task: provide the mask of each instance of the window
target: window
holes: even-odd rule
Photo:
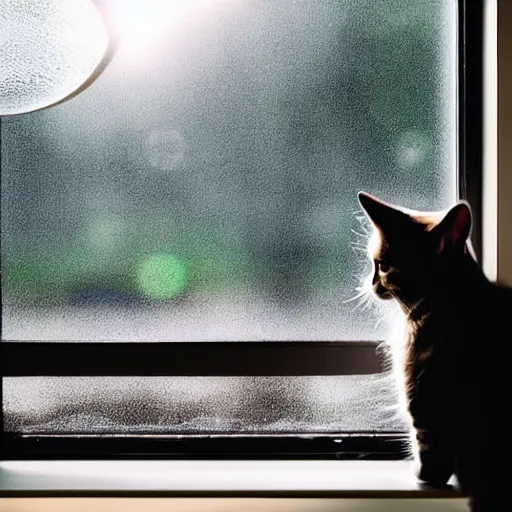
[[[405,425],[396,411],[396,395],[390,375],[382,368],[376,346],[392,328],[383,304],[359,310],[349,300],[369,268],[361,244],[356,191],[365,189],[392,201],[420,209],[439,209],[478,190],[480,144],[477,132],[464,129],[480,115],[479,82],[466,79],[478,70],[479,39],[466,40],[466,31],[478,17],[478,6],[450,0],[345,0],[161,2],[161,11],[130,12],[137,2],[124,2],[124,12],[111,0],[104,12],[121,36],[119,47],[102,75],[80,95],[54,108],[1,120],[3,437],[9,440],[7,456],[133,453],[135,445],[145,453],[184,455],[234,452],[289,455],[402,456],[400,443],[379,443],[401,438]],[[469,97],[476,98],[472,111],[465,107]],[[481,203],[473,196],[477,217]]]

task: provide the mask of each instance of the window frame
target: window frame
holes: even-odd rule
[[[272,376],[350,375],[378,373],[386,370],[378,350],[379,342],[282,342],[134,343],[8,342],[0,341],[0,396],[3,377],[44,376]],[[407,433],[344,433],[337,435],[316,434],[256,435],[152,436],[148,438],[139,435],[102,437],[93,435],[45,436],[16,434],[3,431],[3,411],[0,411],[0,459],[101,459],[126,458],[285,459],[403,459],[407,442]],[[458,55],[457,86],[457,146],[458,198],[469,200],[473,211],[472,242],[479,261],[482,255],[483,74],[484,0],[454,0],[458,7],[457,34]]]

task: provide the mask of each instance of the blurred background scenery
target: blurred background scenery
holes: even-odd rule
[[[367,271],[365,254],[352,249],[351,242],[365,242],[350,230],[362,231],[354,213],[359,209],[355,193],[362,189],[406,206],[428,209],[447,207],[455,195],[455,19],[451,0],[384,0],[216,1],[200,4],[204,7],[176,9],[165,30],[155,34],[141,27],[119,51],[101,78],[74,100],[49,110],[1,120],[3,339],[122,340],[193,340],[360,339],[379,338],[371,312],[358,312],[344,301],[354,295],[360,278]]]
[[[174,8],[154,15],[162,22],[158,30],[137,9],[124,11],[122,23],[125,38],[109,66],[92,86],[72,100],[51,109],[1,120],[1,164],[3,340],[112,341],[373,340],[385,337],[386,322],[376,325],[384,310],[378,306],[364,311],[347,302],[369,270],[356,192],[363,189],[392,202],[418,209],[448,208],[456,193],[456,5],[450,0],[246,0],[214,0],[207,2],[165,2]]]

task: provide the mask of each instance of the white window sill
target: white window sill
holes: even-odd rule
[[[114,497],[292,497],[329,498],[426,498],[431,499],[460,497],[454,488],[435,490],[422,487],[411,472],[410,462],[404,461],[132,461],[0,461],[0,497],[48,497],[79,496]]]
[[[0,511],[5,512],[146,512],[468,512],[468,506],[465,499],[373,499],[333,498],[329,499],[279,498],[89,498],[0,498]]]

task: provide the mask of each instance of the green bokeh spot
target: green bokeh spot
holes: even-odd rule
[[[159,253],[152,255],[144,261],[143,261],[138,270],[138,282],[140,290],[146,297],[156,300],[163,300],[170,299],[180,294],[185,288],[187,281],[187,268],[184,262],[170,254]]]

